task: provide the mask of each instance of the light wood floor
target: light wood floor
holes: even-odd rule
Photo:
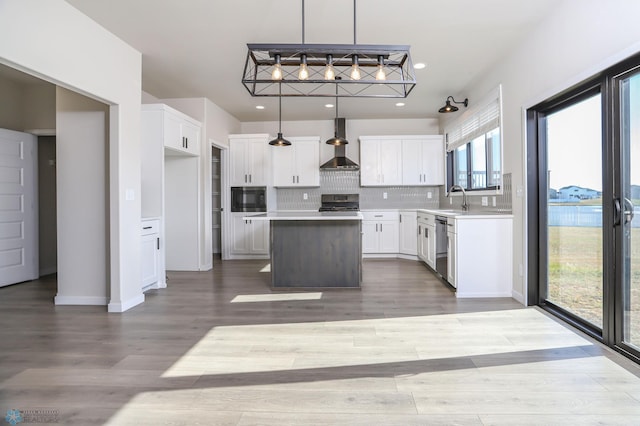
[[[576,333],[535,308],[525,308],[510,299],[458,300],[419,263],[405,260],[365,260],[363,289],[299,293],[269,291],[269,273],[259,271],[266,265],[261,261],[218,261],[213,271],[198,273],[169,273],[169,288],[146,293],[146,303],[123,314],[107,314],[104,307],[54,306],[55,281],[51,278],[0,289],[0,423],[8,409],[57,409],[61,424],[84,425],[504,425],[640,425],[640,374],[636,365]]]

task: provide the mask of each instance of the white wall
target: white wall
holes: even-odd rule
[[[514,297],[524,302],[526,293],[526,195],[517,196],[517,188],[526,189],[525,132],[523,110],[619,61],[625,57],[640,51],[640,26],[637,21],[640,14],[640,2],[633,0],[565,0],[557,5],[552,14],[542,21],[535,31],[514,48],[512,53],[460,93],[456,98],[468,97],[471,104],[502,83],[503,87],[503,127],[504,171],[512,174],[513,188],[514,236],[513,256],[514,262]],[[522,264],[523,276],[518,273]]]
[[[26,131],[33,130],[55,130],[56,120],[56,87],[51,84],[44,83],[42,84],[28,85],[24,87],[23,94],[22,117],[23,115],[23,126]]]
[[[413,135],[440,134],[438,119],[387,119],[383,120],[359,119],[350,119],[346,118],[346,135],[349,143],[346,147],[346,156],[359,164],[359,137],[371,135]],[[309,136],[320,136],[322,142],[334,136],[334,120],[314,120],[312,121],[282,121],[282,128],[284,137]],[[259,133],[266,133],[276,136],[278,128],[278,121],[267,121],[263,122],[242,122],[240,133],[248,134]],[[321,142],[320,164],[334,157],[334,147]]]
[[[0,128],[18,131],[23,131],[24,129],[22,123],[22,105],[23,101],[22,94],[22,87],[13,81],[4,78],[0,78]]]
[[[0,5],[0,62],[65,88],[81,93],[110,105],[109,175],[110,179],[109,212],[110,220],[110,311],[123,311],[141,302],[145,299],[140,287],[140,238],[139,233],[141,212],[140,203],[140,119],[141,81],[141,54],[63,0],[1,0]],[[133,195],[132,199],[125,199],[126,192]]]
[[[58,252],[57,269],[57,293],[54,303],[65,305],[107,305],[109,292],[108,285],[109,268],[107,263],[108,247],[108,211],[107,207],[108,193],[108,106],[68,90],[57,88],[56,105],[57,112],[56,127],[57,235]]]

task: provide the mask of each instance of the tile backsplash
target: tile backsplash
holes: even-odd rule
[[[320,188],[283,188],[277,189],[277,205],[279,210],[317,210],[321,205],[320,196],[324,193],[360,193],[360,209],[389,209],[412,208],[438,208],[441,187],[406,187],[402,186],[388,187],[360,187],[360,176],[358,171],[320,171]],[[307,194],[307,200],[304,199],[304,194]]]
[[[280,188],[276,190],[277,198],[277,209],[282,210],[317,210],[321,203],[320,199],[322,193],[360,193],[360,209],[393,209],[436,208],[440,207],[447,208],[458,208],[461,202],[459,197],[453,198],[453,205],[449,205],[449,200],[446,196],[446,190],[443,186],[419,187],[395,186],[391,187],[360,187],[360,176],[358,171],[320,171],[320,187],[312,188]],[[512,211],[512,201],[511,174],[503,174],[503,193],[499,195],[491,195],[487,196],[489,206],[482,206],[482,196],[474,195],[468,195],[468,202],[472,211],[495,211],[508,213]],[[496,197],[496,206],[493,206],[493,197]]]

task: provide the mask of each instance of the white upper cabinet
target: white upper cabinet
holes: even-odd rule
[[[444,144],[442,135],[432,135],[430,136],[419,136],[402,139],[402,184],[410,186],[433,186],[444,185],[445,180],[444,173]]]
[[[402,144],[401,139],[360,136],[360,163],[361,186],[396,186],[402,184]]]
[[[277,187],[316,187],[320,186],[319,169],[320,137],[293,137],[287,139],[293,144],[290,146],[271,146],[273,171],[273,184]]]
[[[229,135],[230,149],[230,186],[265,186],[269,185],[269,147],[268,142],[269,136],[266,134],[256,134],[252,135]]]
[[[142,107],[143,120],[149,122],[151,127],[161,128],[163,133],[162,137],[165,150],[165,155],[177,155],[198,156],[200,152],[200,145],[201,123],[182,113],[164,104],[143,104]]]

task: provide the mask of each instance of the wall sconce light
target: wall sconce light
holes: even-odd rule
[[[459,110],[459,108],[454,105],[451,104],[452,101],[455,104],[462,104],[466,107],[468,107],[468,98],[465,98],[465,100],[460,102],[456,101],[455,100],[452,96],[448,96],[445,106],[439,109],[439,113],[446,113],[455,112]]]

